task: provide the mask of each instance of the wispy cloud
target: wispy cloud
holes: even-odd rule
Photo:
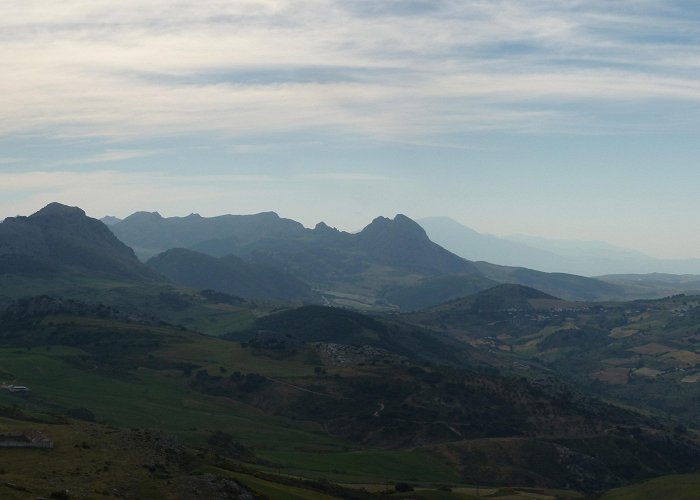
[[[618,101],[635,102],[642,108],[650,101],[700,102],[700,60],[696,38],[697,14],[661,0],[610,2],[606,1],[516,0],[463,2],[455,0],[434,1],[257,0],[225,2],[211,0],[172,2],[164,0],[68,0],[59,4],[45,0],[30,0],[4,5],[0,28],[0,63],[7,78],[0,80],[0,134],[39,132],[56,136],[149,137],[197,132],[215,132],[230,136],[314,129],[331,130],[385,137],[412,137],[473,130],[558,131],[564,129],[597,130]],[[588,121],[577,120],[581,108],[585,108]],[[656,126],[666,126],[674,117],[656,121]],[[562,111],[562,103],[571,104],[571,110]]]
[[[6,165],[19,163],[23,160],[19,158],[9,157],[0,157],[0,165]]]
[[[198,184],[228,186],[245,183],[269,183],[283,179],[274,176],[254,175],[189,175],[175,176],[160,172],[134,173],[127,173],[110,170],[99,170],[89,172],[59,171],[35,171],[6,173],[0,172],[0,192],[27,191],[35,191],[56,192],[70,187],[79,186],[86,190],[101,186],[115,189],[120,187],[131,188],[137,185],[146,184],[165,186],[171,185],[186,186],[194,186]]]
[[[389,180],[389,177],[375,174],[360,172],[320,172],[318,173],[305,174],[300,176],[303,179],[309,179],[327,181],[337,181],[360,182],[373,182]]]

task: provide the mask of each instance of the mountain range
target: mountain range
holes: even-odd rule
[[[608,244],[603,242],[560,240],[519,235],[515,236],[501,237],[480,233],[448,217],[431,217],[418,220],[432,240],[449,250],[467,259],[475,261],[487,261],[495,264],[524,267],[549,272],[558,272],[589,276],[601,276],[611,274],[645,274],[656,273],[679,274],[700,274],[700,259],[657,259],[638,251]]]
[[[524,497],[514,488],[499,490],[500,485],[524,485],[549,498],[562,497],[543,488],[576,489],[587,495],[656,475],[690,472],[700,464],[696,427],[700,355],[697,351],[700,299],[683,295],[652,301],[595,303],[602,297],[620,299],[696,286],[694,277],[669,275],[614,275],[601,279],[466,260],[432,241],[421,226],[406,216],[379,217],[355,235],[319,223],[313,230],[271,213],[243,216],[164,218],[152,212],[104,225],[77,208],[53,203],[31,216],[6,219],[0,227],[0,363],[2,378],[30,386],[32,395],[4,393],[0,411],[5,426],[39,425],[56,438],[58,455],[41,454],[40,467],[51,472],[52,481],[87,498],[95,491],[117,491],[122,497],[150,496],[141,492],[179,489],[182,482],[200,492],[199,481],[214,489],[215,480],[201,474],[235,479],[254,491],[275,499],[291,491],[299,498],[396,498],[388,493],[373,493],[344,487],[351,483],[386,486],[389,480],[418,483],[430,498],[462,498],[443,489],[478,483],[494,485],[495,496]],[[66,498],[36,480],[36,471],[3,461],[15,484],[42,497]],[[139,260],[130,244],[156,254]],[[138,428],[159,429],[175,436],[155,436]],[[198,448],[193,453],[175,443],[176,437]]]
[[[210,289],[246,298],[297,300],[371,310],[419,310],[506,283],[528,286],[567,300],[623,300],[635,298],[651,298],[694,291],[700,288],[700,280],[693,276],[661,275],[610,275],[597,279],[565,273],[549,273],[521,267],[513,267],[464,259],[432,241],[425,230],[416,222],[401,214],[393,218],[378,217],[357,234],[340,231],[320,222],[313,230],[271,212],[251,215],[230,215],[208,218],[197,215],[165,218],[156,213],[139,212],[123,220],[108,220],[109,226],[87,216],[81,209],[53,203],[31,216],[8,218],[0,226],[0,274],[47,277],[76,273],[97,278],[152,280],[199,289]],[[140,249],[142,260],[153,253],[146,263],[138,259],[132,248]],[[510,242],[513,248],[523,244]]]
[[[572,300],[621,299],[627,297],[624,286],[590,278],[562,273],[551,273],[471,261],[456,255],[433,241],[419,224],[400,213],[393,219],[378,217],[357,233],[344,232],[320,223],[310,230],[299,223],[270,212],[243,216],[229,215],[207,218],[196,215],[164,218],[157,213],[138,212],[119,222],[109,219],[109,229],[144,258],[177,248],[190,250],[153,257],[148,261],[150,266],[177,283],[187,286],[205,287],[238,294],[233,285],[223,285],[222,280],[235,281],[230,269],[213,272],[214,261],[203,257],[236,261],[240,270],[242,265],[273,269],[308,285],[325,303],[362,309],[420,309],[489,288],[500,283],[512,283],[535,287],[552,294]],[[286,298],[308,299],[307,294]]]

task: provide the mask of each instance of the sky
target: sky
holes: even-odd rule
[[[694,219],[700,208],[700,4],[693,1],[663,0],[196,0],[3,0],[0,15],[0,217],[33,213],[52,200],[81,207],[93,216],[125,216],[142,209],[167,215],[273,212],[311,226],[322,220],[341,229],[358,230],[377,216],[403,213],[414,218],[444,214],[481,232],[606,241],[667,258],[700,257],[700,235]]]

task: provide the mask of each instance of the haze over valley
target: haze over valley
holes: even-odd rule
[[[434,243],[418,223],[405,216],[378,217],[358,233],[344,233],[321,223],[312,229],[274,214],[167,217],[142,211],[122,220],[89,218],[81,208],[52,203],[31,215],[9,218],[0,224],[0,370],[22,391],[2,393],[5,426],[39,432],[55,447],[41,458],[55,472],[48,482],[22,466],[7,464],[25,491],[87,494],[105,485],[127,492],[149,489],[159,497],[194,498],[206,491],[233,499],[255,493],[274,498],[294,492],[304,498],[381,498],[401,490],[458,492],[455,499],[476,494],[477,482],[498,495],[506,484],[520,484],[515,497],[537,491],[561,499],[602,492],[657,476],[693,472],[700,464],[700,446],[695,441],[697,383],[700,379],[700,352],[695,351],[700,296],[667,292],[693,283],[689,276],[656,275],[599,279],[467,260]],[[97,452],[120,460],[121,468],[100,468],[76,483],[64,468],[54,465],[57,452],[82,470]],[[75,447],[93,451],[66,454],[73,439],[84,440]],[[697,476],[689,474],[676,487],[683,488]],[[109,436],[120,431],[121,447]],[[305,479],[286,479],[291,471]]]
[[[700,236],[697,230],[700,142],[700,4],[678,0],[510,0],[465,2],[457,0],[91,0],[11,0],[0,3],[0,410],[0,499],[127,500],[474,500],[683,500],[700,498]]]

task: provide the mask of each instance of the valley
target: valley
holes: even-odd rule
[[[685,295],[637,301],[584,300],[590,294],[621,293],[616,286],[588,278],[540,273],[465,261],[434,245],[408,218],[380,219],[356,236],[321,228],[322,237],[284,221],[301,239],[254,242],[253,223],[247,237],[253,246],[223,259],[192,250],[171,250],[144,263],[99,223],[77,211],[54,205],[11,224],[12,238],[0,227],[0,259],[7,264],[0,276],[0,382],[28,387],[28,392],[0,391],[1,430],[39,429],[55,442],[53,450],[12,450],[12,455],[32,457],[0,463],[0,487],[8,498],[23,498],[28,494],[68,498],[198,498],[194,492],[208,487],[212,498],[399,498],[436,498],[626,498],[619,488],[664,475],[695,473],[700,467],[699,401],[700,349],[697,345],[700,297]],[[74,229],[69,245],[57,236],[63,225]],[[29,464],[37,459],[45,473],[34,473]],[[521,283],[533,281],[544,286],[540,290]],[[69,254],[81,247],[81,260]],[[332,239],[326,247],[315,238]],[[566,289],[567,298],[551,294]]]

